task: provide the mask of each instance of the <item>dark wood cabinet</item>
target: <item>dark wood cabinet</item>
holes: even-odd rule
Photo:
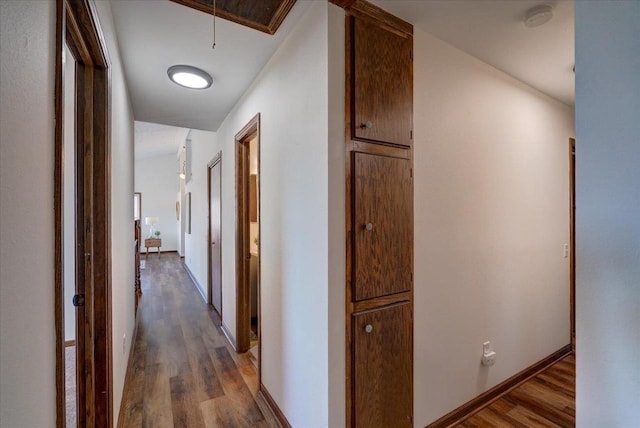
[[[355,410],[354,418],[355,426],[371,428],[380,427],[412,427],[412,321],[411,304],[406,302],[392,306],[353,315],[354,365],[354,406]]]
[[[352,17],[353,56],[352,61],[353,71],[352,75],[353,99],[354,105],[352,123],[354,138],[368,140],[407,147],[412,145],[413,91],[412,52],[413,39],[409,35],[398,32],[364,18]]]
[[[329,0],[346,8],[346,101],[345,105],[346,181],[346,318],[346,426],[352,428],[411,427],[413,414],[413,202],[413,26],[364,0],[337,1]]]
[[[353,221],[354,240],[353,281],[353,300],[358,301],[411,290],[412,278],[413,227],[412,218],[412,208],[413,192],[410,160],[373,154],[353,152],[353,186],[355,203]]]

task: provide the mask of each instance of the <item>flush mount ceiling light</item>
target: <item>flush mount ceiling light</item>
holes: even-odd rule
[[[546,23],[552,19],[553,15],[553,8],[549,5],[540,5],[534,7],[527,11],[524,21],[525,26],[531,28],[540,26]]]
[[[167,74],[171,81],[181,86],[192,89],[207,89],[212,85],[213,81],[212,77],[205,71],[195,67],[187,65],[174,65],[168,69]]]

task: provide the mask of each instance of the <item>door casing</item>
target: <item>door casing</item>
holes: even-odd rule
[[[576,290],[576,266],[575,226],[576,204],[575,183],[576,173],[575,168],[576,164],[575,161],[576,139],[570,137],[569,142],[570,198],[570,258],[570,338],[573,351],[575,352],[576,318],[575,296]]]
[[[236,159],[236,304],[236,351],[240,353],[248,351],[250,346],[250,338],[249,333],[251,312],[250,265],[250,237],[249,222],[250,218],[249,201],[250,190],[249,167],[249,143],[253,138],[257,138],[258,156],[258,187],[259,189],[260,171],[260,114],[258,113],[235,135]],[[260,284],[258,284],[258,333],[259,349],[261,349],[261,290]],[[261,356],[262,352],[259,352],[258,361],[259,380],[261,380]],[[258,252],[260,255],[260,229],[259,225],[258,244]],[[258,265],[258,278],[260,278],[261,256]],[[260,212],[260,204],[258,200],[258,212]]]
[[[84,294],[84,306],[77,309],[76,334],[78,385],[78,425],[85,427],[113,427],[111,336],[111,273],[110,256],[111,252],[110,197],[110,73],[108,56],[93,0],[57,0],[55,87],[55,107],[54,216],[55,268],[54,277],[56,349],[56,427],[65,427],[64,280],[64,244],[63,221],[64,181],[64,137],[64,81],[63,52],[65,40],[76,61],[76,219],[76,294]]]

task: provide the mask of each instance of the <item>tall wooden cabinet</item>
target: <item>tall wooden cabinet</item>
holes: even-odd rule
[[[364,1],[336,1],[346,12],[346,173],[347,277],[346,295],[347,427],[411,427],[413,422],[413,141],[413,29],[411,25]]]

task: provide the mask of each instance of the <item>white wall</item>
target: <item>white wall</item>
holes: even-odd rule
[[[54,260],[54,208],[53,204],[54,136],[55,2],[1,1],[0,6],[0,160],[0,419],[3,427],[52,427],[56,418],[55,402]]]
[[[142,193],[142,206],[141,223],[143,239],[148,237],[150,232],[150,226],[145,224],[145,217],[159,217],[159,222],[153,228],[161,232],[162,246],[161,251],[178,251],[178,227],[176,217],[176,195],[180,188],[180,180],[178,174],[178,160],[175,153],[165,155],[141,158],[135,160],[135,190]],[[144,252],[144,240],[141,245]],[[155,247],[150,251],[156,251]]]
[[[191,130],[189,136],[192,146],[192,172],[191,179],[185,186],[185,193],[191,192],[191,234],[188,233],[188,200],[185,195],[184,209],[184,215],[186,231],[185,236],[185,263],[196,279],[198,288],[206,301],[208,267],[207,263],[208,249],[208,203],[207,164],[219,151],[216,133],[208,131]],[[233,158],[226,159],[223,158],[222,162],[229,162],[229,167],[233,167]],[[223,182],[223,186],[227,185],[234,189],[234,180],[227,183]],[[228,269],[223,259],[223,272]],[[228,244],[224,242],[223,246]]]
[[[113,394],[114,427],[117,423],[134,325],[134,252],[133,219],[134,167],[134,130],[133,115],[115,34],[110,4],[102,0],[96,2],[97,9],[111,63],[111,157],[113,161],[111,165],[111,266],[112,284]]]
[[[304,7],[308,10],[219,128],[213,146],[210,138],[199,139],[200,131],[192,131],[194,169],[192,182],[187,183],[187,190],[192,192],[194,232],[186,238],[186,261],[200,282],[206,286],[206,164],[217,151],[222,150],[222,226],[223,323],[235,335],[235,163],[234,136],[257,113],[261,113],[261,131],[260,152],[262,332],[262,381],[293,426],[328,427],[328,291],[328,94],[327,61],[328,2],[300,2],[294,7]],[[202,257],[202,268],[198,266],[190,257]],[[199,221],[204,221],[202,230],[194,229]],[[197,174],[202,174],[203,183],[199,191],[199,181]]]
[[[486,64],[416,28],[414,69],[415,147],[415,325],[415,426],[424,426],[497,384],[569,343],[569,259],[563,257],[563,245],[568,242],[568,139],[574,134],[572,109],[530,88]],[[491,368],[481,367],[482,343],[490,339],[497,354],[497,363]]]
[[[640,102],[640,3],[636,1],[576,2],[576,135],[577,209],[576,213],[577,265],[577,426],[586,428],[607,426],[624,427],[637,427],[640,420],[640,294]]]

